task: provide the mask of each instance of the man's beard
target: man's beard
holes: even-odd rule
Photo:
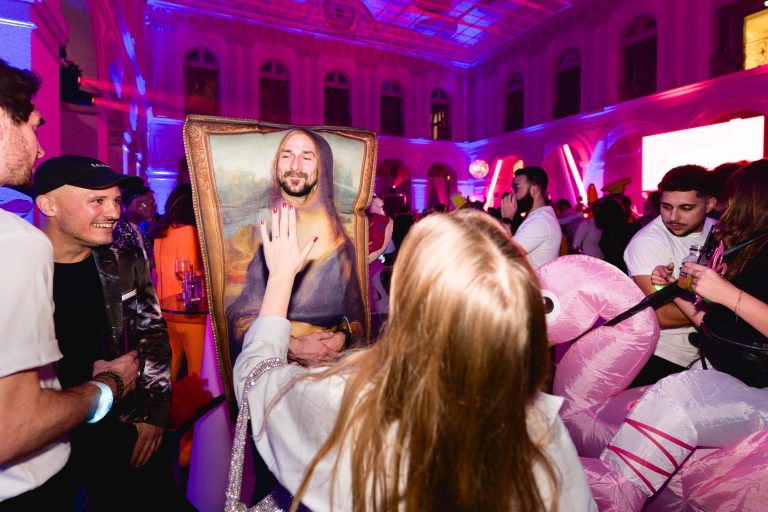
[[[533,199],[529,190],[523,198],[517,201],[518,205],[518,212],[526,212],[530,211],[533,205]]]
[[[6,160],[6,182],[1,185],[27,190],[32,183],[33,167],[35,159],[28,151],[29,150],[21,134],[20,129],[17,128],[10,130],[9,139],[10,152],[9,150]]]
[[[282,190],[288,195],[294,197],[306,197],[313,189],[318,181],[311,182],[307,181],[308,175],[300,171],[292,171],[285,174],[279,178],[279,183]],[[299,189],[291,189],[289,185],[288,180],[295,177],[304,178],[304,186]]]

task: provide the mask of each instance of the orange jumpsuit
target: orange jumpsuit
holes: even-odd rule
[[[170,226],[164,237],[154,239],[154,252],[157,274],[157,294],[161,299],[182,293],[182,283],[175,277],[174,266],[176,258],[185,257],[189,258],[196,273],[204,269],[195,227],[190,225]],[[177,379],[182,363],[186,359],[188,374],[200,375],[205,331],[205,315],[197,314],[175,314],[162,312],[167,323],[172,351],[171,382]]]

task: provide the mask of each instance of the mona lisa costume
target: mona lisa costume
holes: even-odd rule
[[[346,335],[345,348],[361,345],[365,342],[367,319],[357,270],[355,247],[344,232],[334,204],[333,193],[333,175],[328,170],[333,168],[333,155],[330,147],[323,137],[311,132],[304,132],[312,139],[318,149],[320,165],[316,185],[303,205],[296,207],[298,225],[309,222],[318,224],[316,232],[313,227],[310,232],[329,233],[331,240],[327,240],[322,254],[318,254],[297,274],[288,311],[288,319],[294,323],[294,332],[297,323],[309,324],[309,331],[343,331]],[[258,315],[265,290],[268,273],[260,243],[247,269],[245,285],[241,294],[225,311],[229,330],[229,344],[231,361],[235,360],[241,351],[245,333]],[[285,202],[279,184],[273,171],[273,186],[265,213]]]

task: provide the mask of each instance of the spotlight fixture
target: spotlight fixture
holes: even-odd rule
[[[61,64],[60,71],[60,99],[62,102],[88,106],[93,106],[95,99],[94,94],[84,91],[80,89],[82,74],[80,67],[66,57],[66,47],[62,46],[60,49]]]

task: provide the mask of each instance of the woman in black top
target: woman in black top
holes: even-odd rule
[[[683,271],[693,275],[692,290],[709,302],[700,302],[697,307],[679,298],[674,301],[701,331],[703,335],[697,338],[701,343],[700,348],[707,359],[715,368],[735,376],[753,387],[768,387],[768,271],[768,236],[762,236],[724,261],[729,265],[724,276],[707,266],[685,263]],[[745,165],[729,179],[726,189],[727,206],[717,227],[717,238],[728,249],[768,231],[768,158]],[[656,267],[652,280],[658,284],[669,282],[671,278],[663,267]]]

